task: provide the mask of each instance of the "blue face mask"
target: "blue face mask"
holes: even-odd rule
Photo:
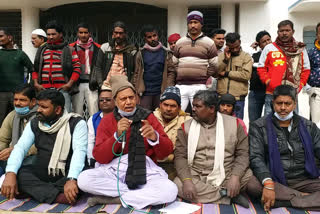
[[[17,114],[22,115],[28,114],[30,111],[29,106],[25,106],[27,107],[18,108],[20,107],[15,107],[15,110]]]
[[[282,117],[276,112],[275,111],[274,115],[278,120],[282,121],[286,121],[292,119],[293,115],[293,111],[291,111],[287,116],[283,117]]]
[[[125,112],[119,109],[118,108],[118,113],[123,117],[129,117],[134,115],[136,111],[136,106],[132,112]]]

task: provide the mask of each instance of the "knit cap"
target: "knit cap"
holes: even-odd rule
[[[192,20],[198,20],[203,26],[203,14],[199,11],[191,11],[187,16],[187,23],[188,23]]]
[[[116,76],[112,76],[110,80],[110,83],[112,91],[112,97],[115,98],[118,92],[119,92],[128,88],[131,88],[135,93],[136,91],[134,87],[128,80],[127,76],[123,75],[114,75]]]
[[[163,93],[160,97],[160,102],[162,102],[169,99],[175,100],[180,107],[181,103],[181,96],[179,88],[178,88],[174,86],[170,86],[166,88]]]
[[[168,43],[174,42],[180,39],[181,38],[180,34],[176,33],[172,34],[168,37]]]
[[[230,104],[235,105],[236,101],[235,97],[233,95],[229,94],[225,94],[221,96],[220,100],[219,105],[222,104]]]
[[[47,38],[47,36],[44,30],[40,29],[36,29],[34,30],[33,30],[31,34],[39,35],[44,37]]]

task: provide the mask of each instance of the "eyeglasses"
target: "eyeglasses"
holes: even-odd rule
[[[108,102],[109,102],[113,99],[109,98],[101,98],[100,97],[99,102],[105,102],[103,101]]]

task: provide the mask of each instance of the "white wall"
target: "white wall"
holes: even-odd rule
[[[298,13],[293,13],[289,14],[289,18],[294,24],[295,32],[294,36],[296,40],[301,41],[303,41],[303,33],[304,29],[310,29],[315,30],[316,25],[320,22],[320,17],[319,13],[311,12],[296,12]]]

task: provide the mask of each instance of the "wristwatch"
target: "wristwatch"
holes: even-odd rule
[[[67,180],[68,181],[72,180],[77,181],[77,179],[72,177],[68,177]]]

